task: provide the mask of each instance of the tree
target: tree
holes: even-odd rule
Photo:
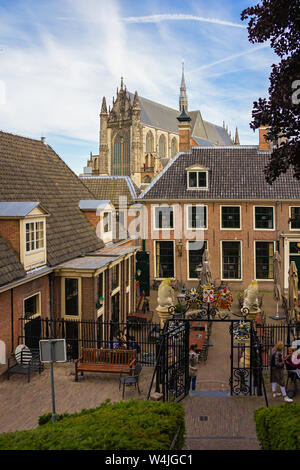
[[[300,9],[299,0],[264,0],[255,6],[245,9],[241,14],[242,21],[249,19],[248,28],[248,38],[251,43],[263,43],[270,40],[270,44],[274,51],[281,59],[278,64],[273,64],[270,77],[269,98],[261,98],[253,103],[252,118],[250,126],[253,130],[257,129],[262,125],[269,125],[267,139],[274,144],[270,160],[265,169],[266,180],[270,184],[291,167],[295,178],[300,179],[300,50]]]

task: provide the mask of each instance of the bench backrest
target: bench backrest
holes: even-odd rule
[[[107,349],[85,348],[81,348],[81,352],[82,362],[91,363],[123,364],[126,365],[130,364],[136,357],[136,350]]]

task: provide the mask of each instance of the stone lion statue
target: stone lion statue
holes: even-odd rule
[[[243,310],[244,308],[248,308],[251,313],[251,311],[255,311],[259,309],[258,296],[258,285],[257,281],[252,281],[244,292]]]
[[[168,307],[172,305],[174,305],[173,296],[173,290],[171,286],[171,280],[169,279],[164,279],[160,284],[158,290],[158,297],[157,299],[159,307]]]

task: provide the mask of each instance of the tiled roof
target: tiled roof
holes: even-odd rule
[[[19,260],[17,255],[12,248],[0,234],[0,286],[6,284],[22,277],[26,274],[24,269],[22,265]]]
[[[140,196],[141,199],[236,199],[300,199],[300,184],[292,175],[292,171],[288,171],[280,176],[271,186],[265,181],[264,169],[270,157],[271,152],[259,152],[257,146],[235,146],[223,147],[193,147],[191,151],[178,154],[162,172],[153,181]],[[186,168],[196,164],[209,168],[208,185],[208,190],[187,190],[187,181]]]
[[[102,247],[103,243],[97,237],[94,229],[80,210],[78,206],[80,200],[96,199],[90,191],[60,158],[50,146],[40,141],[11,134],[0,131],[0,173],[1,177],[0,196],[0,201],[38,201],[49,213],[46,223],[47,231],[47,255],[48,263],[52,266],[78,256],[83,252],[90,252]]]
[[[131,179],[129,176],[84,176],[80,178],[81,180],[94,195],[96,199],[103,200],[109,200],[113,205],[118,206],[120,196],[126,196],[127,198],[128,204],[132,204],[135,199],[137,198],[140,193],[139,189]]]

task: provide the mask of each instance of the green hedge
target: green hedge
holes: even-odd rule
[[[183,405],[175,402],[168,403],[132,400],[112,404],[108,399],[96,409],[83,410],[79,413],[68,415],[59,415],[57,423],[52,423],[50,413],[40,417],[38,427],[32,430],[0,434],[0,450],[165,450],[169,449],[179,428],[180,429],[173,449],[178,450],[183,448],[185,436],[184,413]]]
[[[286,403],[275,407],[261,408],[255,411],[254,415],[256,426],[256,434],[263,450],[300,450],[300,405],[297,403]]]

